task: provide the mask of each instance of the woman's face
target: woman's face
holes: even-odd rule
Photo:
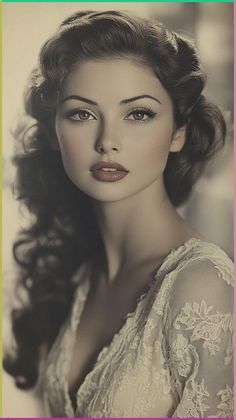
[[[163,173],[170,150],[177,151],[182,147],[173,137],[174,125],[172,103],[167,93],[160,82],[149,67],[139,64],[133,60],[113,58],[112,59],[94,60],[85,61],[75,66],[65,81],[56,115],[56,132],[65,170],[72,181],[78,188],[91,197],[100,201],[114,201],[123,199],[138,193],[153,184],[163,184]]]

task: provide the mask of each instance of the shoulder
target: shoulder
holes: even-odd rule
[[[174,316],[180,309],[189,305],[193,305],[196,307],[214,308],[220,312],[231,312],[233,309],[233,295],[232,291],[233,281],[233,263],[225,253],[218,246],[205,242],[199,240],[194,247],[190,247],[184,258],[181,259],[177,265],[173,276],[173,280],[169,292],[169,299],[168,305],[171,309]]]
[[[232,287],[233,285],[233,264],[225,252],[215,245],[198,239],[194,239],[189,241],[170,254],[164,267],[164,278],[161,287],[157,296],[157,301],[161,302],[162,312],[170,310],[173,316],[187,303],[195,303],[200,305],[202,302],[206,302],[208,306],[212,305],[217,306],[218,310],[226,310],[230,308],[232,311],[233,299]]]

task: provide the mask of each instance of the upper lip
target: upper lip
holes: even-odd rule
[[[110,162],[100,161],[91,166],[90,170],[93,171],[99,170],[103,168],[111,168],[116,169],[120,171],[122,171],[129,172],[123,166],[115,162]]]

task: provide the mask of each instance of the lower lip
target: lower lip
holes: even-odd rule
[[[125,177],[128,173],[128,172],[123,171],[107,172],[109,171],[95,170],[97,171],[92,171],[92,176],[96,179],[100,181],[107,182],[115,182],[120,180]]]

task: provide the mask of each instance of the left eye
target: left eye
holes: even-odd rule
[[[140,110],[135,110],[129,113],[125,119],[131,120],[134,121],[145,121],[149,119],[149,118],[153,118],[156,114],[151,110],[146,110],[138,109]]]
[[[85,110],[74,110],[76,111],[72,111],[69,113],[68,114],[69,119],[76,121],[85,121],[94,120],[96,119],[94,115],[92,115],[89,111]]]

